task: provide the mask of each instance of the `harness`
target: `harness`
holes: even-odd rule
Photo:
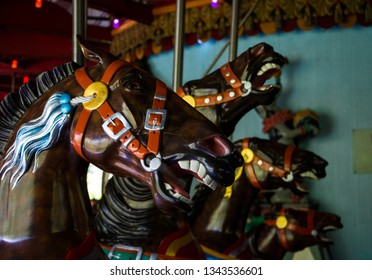
[[[295,150],[295,146],[287,146],[284,157],[284,168],[281,168],[272,164],[256,154],[249,148],[249,138],[244,138],[242,144],[242,149],[241,153],[244,159],[245,164],[237,169],[234,182],[236,182],[241,176],[243,172],[243,167],[244,167],[249,180],[253,187],[257,189],[262,190],[263,188],[256,176],[253,166],[254,163],[259,166],[263,170],[268,173],[272,174],[278,177],[282,178],[283,181],[288,182],[292,181],[294,179],[293,174],[291,170],[292,160],[293,151]],[[227,186],[224,197],[228,198],[231,197],[232,189],[232,185],[228,187]]]
[[[265,224],[270,226],[274,226],[278,229],[279,233],[279,237],[282,247],[288,251],[290,251],[290,247],[286,235],[287,231],[291,231],[298,234],[303,235],[311,235],[316,236],[318,233],[314,226],[315,213],[314,209],[307,212],[307,227],[302,227],[293,223],[289,223],[286,217],[287,209],[283,208],[280,212],[279,216],[275,219],[265,220]]]
[[[83,102],[83,107],[79,115],[73,134],[72,143],[75,150],[82,158],[86,159],[83,153],[82,148],[84,135],[88,121],[93,111],[97,111],[101,117],[103,121],[102,127],[105,133],[114,141],[119,141],[139,159],[146,170],[152,171],[156,170],[160,167],[161,161],[159,154],[158,155],[161,131],[164,127],[166,116],[165,104],[167,92],[167,86],[162,82],[156,79],[156,88],[152,108],[147,110],[144,128],[149,131],[147,146],[144,146],[131,132],[132,126],[121,112],[115,112],[107,101],[110,91],[109,84],[115,74],[122,68],[128,65],[126,61],[116,60],[109,65],[105,71],[100,81],[93,81],[88,75],[85,67],[75,70],[76,78],[81,87],[85,89],[84,96],[91,99],[87,102]],[[149,158],[149,163],[144,162]]]
[[[225,91],[221,93],[212,94],[204,96],[193,96],[188,94],[184,91],[183,87],[179,87],[176,92],[181,97],[193,107],[195,108],[199,107],[212,106],[219,104],[228,102],[236,99],[242,96],[246,96],[250,93],[251,85],[250,81],[241,81],[234,73],[230,66],[229,62],[220,67],[220,71],[222,75],[225,80],[232,88]]]

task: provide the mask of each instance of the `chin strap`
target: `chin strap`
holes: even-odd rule
[[[159,151],[160,137],[161,131],[164,127],[166,116],[165,104],[167,92],[167,88],[165,84],[157,79],[156,84],[156,91],[153,102],[153,107],[147,110],[145,123],[145,127],[149,132],[147,148],[131,133],[132,126],[121,112],[115,112],[107,101],[110,92],[109,83],[118,70],[129,64],[120,60],[116,60],[109,65],[106,70],[100,81],[93,82],[88,75],[85,67],[79,69],[75,72],[76,78],[81,87],[85,89],[84,93],[84,97],[91,97],[89,101],[83,103],[83,107],[78,118],[74,131],[72,141],[73,146],[76,151],[82,158],[86,159],[83,153],[82,148],[83,139],[87,124],[91,115],[92,111],[97,110],[103,121],[102,127],[106,134],[113,140],[122,142],[126,148],[130,150],[144,165],[147,155],[154,154],[147,167],[153,171],[160,167],[160,160],[157,156]]]

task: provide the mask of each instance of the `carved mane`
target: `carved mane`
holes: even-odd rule
[[[36,81],[31,81],[21,86],[18,93],[10,92],[0,104],[0,157],[3,157],[4,149],[9,139],[13,132],[14,128],[27,109],[44,93],[56,84],[75,73],[76,69],[80,67],[76,62],[69,62],[55,67],[51,71],[46,71],[37,76]]]

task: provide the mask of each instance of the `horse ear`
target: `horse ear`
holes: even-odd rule
[[[101,64],[105,70],[109,64],[116,59],[117,59],[114,55],[101,49],[97,47],[85,40],[84,40],[82,36],[78,35],[77,38],[83,54],[88,60]]]

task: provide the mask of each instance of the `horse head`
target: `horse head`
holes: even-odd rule
[[[206,118],[186,103],[163,83],[144,71],[124,61],[118,60],[112,55],[83,42],[81,46],[84,55],[98,66],[79,69],[76,74],[77,82],[85,89],[84,96],[88,100],[78,107],[73,120],[71,138],[78,153],[104,171],[120,176],[130,176],[146,184],[151,188],[156,205],[161,209],[167,210],[175,206],[187,211],[191,203],[188,191],[190,180],[194,177],[213,189],[217,184],[228,185],[233,181],[235,167],[242,164],[241,157],[231,142]]]
[[[256,137],[252,138],[245,138],[235,142],[236,147],[240,150],[244,158],[245,166],[240,168],[239,172],[247,177],[252,186],[259,190],[264,189],[276,189],[280,187],[291,189],[293,193],[300,194],[307,193],[307,188],[303,183],[304,179],[320,179],[326,177],[326,171],[327,161],[310,151],[304,150],[293,146],[282,144],[272,140],[261,139]]]
[[[247,234],[254,239],[250,244],[254,244],[253,252],[256,252],[256,257],[271,259],[282,259],[285,252],[294,252],[299,251],[307,247],[315,245],[326,246],[333,244],[333,242],[330,238],[326,237],[326,233],[332,231],[340,229],[343,227],[340,216],[331,213],[318,211],[311,209],[299,209],[283,208],[277,211],[270,211],[264,215],[265,220],[263,224],[259,225],[252,229],[252,232]]]
[[[281,55],[274,51],[273,47],[265,43],[260,43],[248,49],[231,62],[226,63],[218,69],[201,79],[189,81],[177,90],[177,93],[187,101],[191,105],[196,108],[221,128],[226,135],[232,134],[237,123],[247,112],[259,105],[269,104],[273,102],[277,94],[280,90],[280,84],[269,81],[271,78],[280,75],[281,67],[286,63],[286,59]],[[266,81],[271,83],[265,85]]]

